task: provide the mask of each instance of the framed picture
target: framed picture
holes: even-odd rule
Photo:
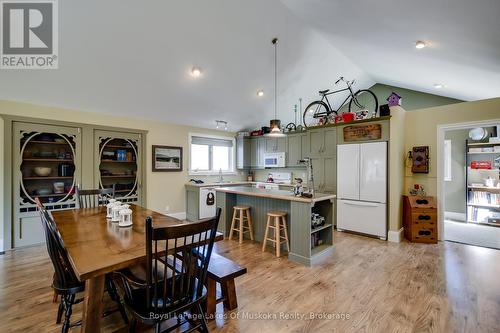
[[[159,145],[152,145],[152,172],[163,172],[182,171],[182,147],[163,146]]]
[[[413,147],[412,152],[412,172],[415,173],[429,173],[429,147],[427,146],[421,146],[417,147]]]

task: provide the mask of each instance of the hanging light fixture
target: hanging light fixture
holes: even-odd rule
[[[278,93],[277,89],[278,85],[277,76],[277,47],[278,39],[273,37],[272,43],[274,46],[274,119],[270,120],[270,132],[264,136],[275,137],[284,137],[285,135],[281,130],[280,125],[281,123],[279,119],[277,119],[277,93]]]

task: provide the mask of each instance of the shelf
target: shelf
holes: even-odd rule
[[[470,166],[468,167],[470,171],[480,171],[495,172],[499,172],[500,170],[500,169],[496,168],[492,169],[476,169],[470,168]]]
[[[486,143],[468,143],[467,146],[469,147],[473,146],[471,147],[484,146],[491,146],[500,145],[500,143],[495,143],[487,142],[489,143],[484,142]]]
[[[482,225],[487,226],[500,227],[500,224],[496,223],[481,222],[475,221],[467,221],[467,223],[471,224]]]
[[[55,194],[41,195],[36,195],[32,194],[31,197],[34,198],[38,197],[39,198],[43,198],[58,197],[62,197],[67,195],[70,193],[63,193],[59,194]]]
[[[488,204],[480,204],[472,203],[468,203],[467,206],[481,207],[488,208],[493,208],[500,209],[500,205]]]
[[[101,162],[110,163],[134,163],[135,165],[136,161],[124,161],[110,160],[102,159]]]
[[[38,144],[44,144],[61,145],[69,145],[68,142],[64,141],[64,142],[44,141],[31,140],[27,142],[29,143]]]
[[[312,229],[311,230],[311,234],[315,233],[328,228],[332,227],[332,224],[327,224],[323,225],[323,226]]]
[[[498,152],[467,152],[467,154],[491,154],[489,155],[494,154],[499,154],[500,156],[500,152],[496,151]]]
[[[106,176],[102,175],[101,178],[136,178],[136,176],[134,175],[118,175]]]
[[[329,249],[332,245],[324,244],[316,246],[315,247],[311,249],[311,257],[319,254]]]
[[[115,193],[121,193],[130,192],[134,190],[132,189],[128,189],[126,190],[115,190]]]
[[[73,159],[64,159],[46,158],[26,158],[21,161],[26,162],[73,162]]]
[[[66,179],[73,179],[72,175],[71,177],[64,176],[66,177],[55,176],[51,176],[43,177],[38,176],[34,177],[24,177],[23,180],[49,180]]]
[[[492,187],[482,187],[472,186],[468,186],[468,189],[476,191],[480,191],[494,193],[500,193],[500,188]]]
[[[131,146],[126,146],[110,145],[104,145],[103,149],[109,148],[124,149],[128,149],[135,150],[135,148]]]

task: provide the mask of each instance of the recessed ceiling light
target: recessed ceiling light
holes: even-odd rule
[[[201,69],[198,67],[193,67],[191,71],[191,75],[194,77],[199,77],[201,74]]]
[[[417,41],[416,40],[415,47],[418,49],[422,49],[426,47],[427,46],[425,42],[423,41],[419,41],[421,40]]]
[[[259,90],[258,92],[257,90],[257,96],[261,97],[264,96],[264,91],[263,90]]]
[[[436,83],[435,85],[434,83],[434,88],[439,89],[441,89],[445,87],[444,84]]]

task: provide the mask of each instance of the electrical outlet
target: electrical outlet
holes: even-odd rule
[[[165,212],[169,212],[170,210],[170,206],[168,205],[166,206],[165,207]]]

